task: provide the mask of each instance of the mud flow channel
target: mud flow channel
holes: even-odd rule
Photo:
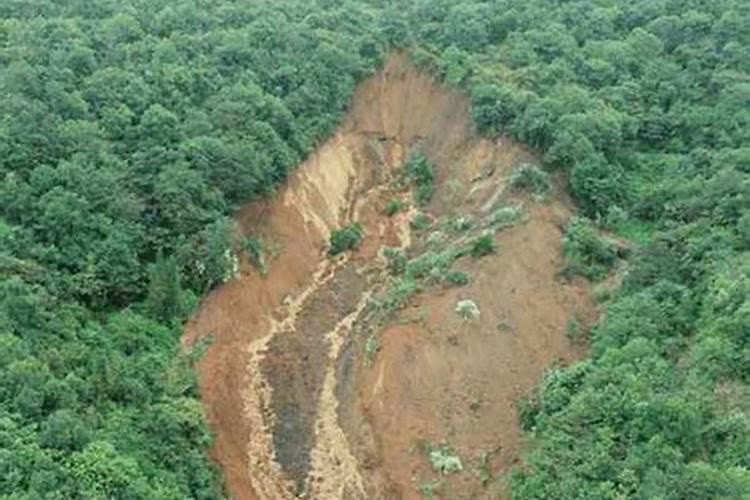
[[[560,280],[561,229],[570,215],[570,204],[561,192],[541,201],[508,192],[506,179],[515,165],[535,160],[528,150],[504,137],[493,141],[476,137],[471,129],[466,100],[415,69],[403,55],[393,55],[379,72],[357,88],[349,112],[338,131],[299,167],[275,197],[245,206],[235,217],[243,233],[261,237],[272,253],[265,276],[243,261],[240,276],[210,292],[185,330],[186,347],[207,336],[212,339],[198,368],[202,400],[216,441],[211,452],[224,471],[228,491],[235,499],[410,499],[429,494],[436,498],[503,498],[503,481],[495,480],[518,461],[519,435],[516,400],[537,384],[545,368],[556,362],[568,362],[581,353],[564,332],[569,321],[591,322],[595,315],[586,284]],[[471,279],[463,286],[448,287],[424,280],[387,319],[374,313],[395,280],[382,253],[387,246],[409,259],[470,238],[472,233],[452,237],[450,221],[473,221],[475,229],[489,225],[500,206],[523,212],[514,225],[492,232],[498,251],[479,260],[463,254],[451,265]],[[398,174],[408,154],[418,149],[435,166],[436,184],[431,203],[418,209],[432,228],[412,228],[417,211]],[[326,252],[331,231],[356,220],[364,227],[364,239],[359,249],[331,259]],[[448,475],[437,471],[429,456],[436,451],[457,459],[462,466]],[[455,314],[457,302],[472,300],[482,313],[469,322]],[[398,199],[405,208],[389,218],[383,207]]]

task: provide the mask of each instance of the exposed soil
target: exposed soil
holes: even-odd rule
[[[441,87],[398,54],[390,57],[383,69],[358,87],[346,118],[338,132],[301,166],[274,198],[248,205],[235,216],[244,234],[261,235],[279,248],[264,278],[245,261],[239,277],[211,292],[185,330],[186,347],[208,335],[213,339],[199,365],[200,388],[209,423],[216,437],[212,453],[226,475],[227,489],[235,499],[420,499],[419,488],[431,485],[435,498],[504,498],[500,475],[518,461],[520,441],[516,402],[538,383],[545,369],[558,362],[567,363],[581,354],[582,347],[571,344],[564,330],[573,317],[585,327],[596,318],[586,283],[561,281],[561,233],[572,209],[560,190],[543,201],[510,194],[505,182],[513,166],[534,156],[505,137],[494,141],[478,138],[471,129],[465,97]],[[379,253],[384,246],[400,247],[415,255],[425,248],[428,232],[413,232],[409,225],[415,208],[387,218],[382,209],[390,198],[411,199],[392,182],[408,151],[419,149],[436,166],[436,193],[425,211],[434,219],[461,214],[479,220],[501,203],[521,203],[526,213],[525,222],[497,233],[498,253],[479,259],[464,256],[452,266],[470,273],[470,285],[456,288],[428,285],[384,325],[370,324],[371,298],[381,293],[388,276]],[[366,233],[361,248],[332,260],[325,254],[330,231],[353,220],[361,223]],[[463,471],[442,476],[431,469],[426,449],[444,444],[462,459]],[[472,298],[482,311],[479,320],[464,321],[454,313],[457,301]],[[376,334],[381,348],[371,361],[364,355],[367,339]]]

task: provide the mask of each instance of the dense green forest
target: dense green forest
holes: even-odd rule
[[[598,225],[633,241],[635,247],[621,286],[591,336],[591,359],[548,374],[538,395],[528,400],[522,416],[529,444],[524,463],[511,478],[512,497],[519,499],[750,499],[750,225],[750,3],[735,1],[534,1],[424,2],[412,12],[421,61],[438,69],[447,82],[465,87],[471,94],[476,125],[487,134],[505,132],[538,149],[547,168],[565,170],[581,212]]]
[[[371,72],[389,48],[409,48],[418,64],[471,95],[474,121],[482,134],[509,134],[536,149],[548,170],[566,172],[586,228],[592,224],[633,242],[621,288],[607,301],[605,315],[591,333],[590,359],[548,374],[538,393],[525,402],[522,420],[529,442],[523,465],[511,475],[512,495],[519,499],[730,499],[750,497],[750,40],[750,4],[739,0],[510,0],[318,1],[184,0],[6,0],[0,3],[0,456],[0,499],[124,498],[131,499],[222,498],[221,481],[205,452],[211,440],[202,421],[190,356],[179,354],[180,325],[201,294],[233,273],[232,228],[227,216],[241,202],[269,193],[335,127],[357,81]]]
[[[208,1],[8,0],[0,3],[0,348],[0,498],[26,499],[111,498],[185,499],[222,497],[220,480],[206,453],[210,439],[202,419],[190,357],[178,355],[180,324],[202,293],[232,273],[231,226],[225,216],[239,203],[271,191],[308,152],[334,129],[356,83],[377,65],[382,49],[371,16],[354,3]]]

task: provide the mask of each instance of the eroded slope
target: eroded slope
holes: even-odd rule
[[[404,55],[391,56],[383,69],[358,87],[348,116],[338,132],[298,169],[275,198],[249,205],[236,216],[243,231],[273,241],[279,250],[265,278],[245,263],[240,277],[211,292],[187,328],[185,343],[210,334],[214,339],[200,365],[200,386],[209,421],[217,439],[212,453],[225,471],[229,491],[237,499],[332,498],[418,498],[420,487],[430,486],[440,498],[473,498],[497,494],[497,487],[486,479],[506,469],[517,459],[519,434],[515,400],[538,382],[543,369],[557,360],[571,360],[577,352],[565,335],[565,324],[574,316],[585,323],[593,314],[585,287],[559,281],[561,228],[571,213],[561,194],[542,201],[509,193],[505,185],[513,165],[534,159],[526,150],[508,140],[487,141],[471,134],[466,101],[460,95],[442,88],[410,65]],[[437,190],[426,211],[437,226],[450,217],[465,216],[481,222],[500,204],[523,205],[525,222],[495,234],[500,252],[477,260],[465,255],[453,265],[473,276],[469,286],[453,288],[426,285],[383,325],[372,325],[372,298],[381,295],[389,279],[380,253],[384,246],[403,248],[410,256],[425,251],[431,230],[415,231],[409,227],[415,208],[387,218],[382,209],[390,198],[410,199],[409,193],[394,187],[398,169],[410,151],[419,150],[436,166]],[[364,225],[365,239],[359,251],[332,260],[325,255],[329,231],[355,219]],[[464,470],[441,478],[431,468],[424,451],[441,444],[462,458]],[[469,298],[479,304],[482,317],[472,322],[462,321],[454,312],[457,301]],[[375,334],[381,349],[369,359],[364,353]]]

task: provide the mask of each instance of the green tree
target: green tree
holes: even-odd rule
[[[164,257],[160,251],[155,262],[149,269],[149,275],[148,294],[146,300],[146,307],[151,317],[169,325],[183,315],[183,295],[179,269],[174,257]]]

